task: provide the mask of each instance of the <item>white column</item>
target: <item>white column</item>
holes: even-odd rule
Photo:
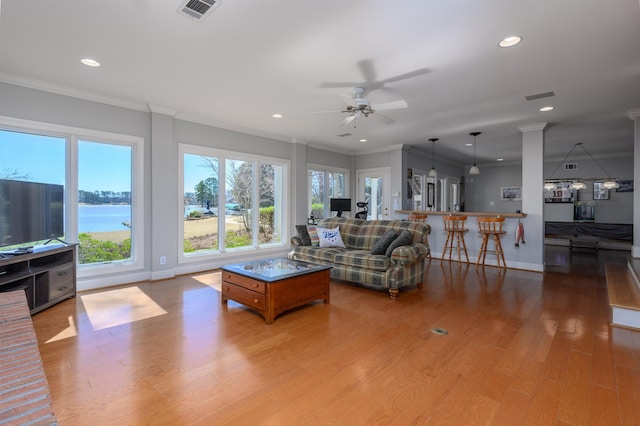
[[[547,122],[518,127],[522,134],[522,211],[528,215],[522,220],[525,230],[525,244],[521,244],[518,250],[519,255],[533,266],[535,270],[544,271],[544,236],[545,232],[544,213],[544,132],[548,124]]]
[[[151,247],[151,280],[165,279],[174,277],[177,264],[178,247],[183,246],[177,243],[179,214],[177,208],[166,208],[167,205],[171,205],[170,200],[178,201],[178,184],[175,176],[177,171],[176,160],[178,153],[177,145],[174,141],[173,134],[174,116],[178,114],[176,110],[154,105],[148,105],[151,119],[151,148],[150,152],[151,162],[151,219],[151,244],[146,247]],[[166,263],[161,265],[160,258],[166,259]]]
[[[636,109],[628,111],[627,115],[634,123],[634,182],[640,182],[640,109]],[[640,187],[637,191],[634,187],[633,204],[633,234],[632,257],[640,257]]]

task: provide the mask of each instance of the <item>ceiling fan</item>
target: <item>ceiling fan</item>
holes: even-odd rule
[[[364,95],[365,89],[367,93],[379,89],[386,90],[393,90],[386,86],[389,83],[393,83],[430,73],[430,70],[426,68],[421,68],[399,75],[379,80],[375,68],[374,59],[365,59],[357,62],[357,66],[364,80],[361,82],[327,82],[321,83],[320,87],[327,88],[333,88],[352,87],[356,86],[366,88],[364,89],[362,95]]]
[[[407,102],[402,100],[379,104],[373,107],[368,100],[362,97],[365,90],[363,87],[356,87],[352,89],[353,96],[341,95],[347,105],[344,109],[331,111],[319,111],[319,113],[332,112],[339,112],[348,114],[340,123],[339,126],[343,126],[354,122],[354,128],[356,118],[368,117],[371,116],[387,124],[392,124],[395,120],[378,112],[383,111],[408,108]]]

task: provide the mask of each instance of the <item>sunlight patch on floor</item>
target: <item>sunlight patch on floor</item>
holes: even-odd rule
[[[168,313],[163,309],[141,290],[137,287],[129,287],[125,288],[79,296],[84,306],[88,317],[94,329],[99,330],[107,328],[130,323],[165,314]]]
[[[77,336],[78,332],[77,333],[77,328],[73,316],[68,317],[69,326],[53,337],[44,343],[50,343],[68,338]]]
[[[219,292],[221,292],[221,282],[220,271],[216,272],[198,275],[194,275],[192,278],[199,282],[212,288],[213,288]]]

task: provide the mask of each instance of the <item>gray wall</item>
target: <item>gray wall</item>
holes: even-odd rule
[[[403,201],[402,205],[404,210],[411,210],[413,205],[411,198],[408,197],[407,181],[406,174],[408,168],[428,173],[434,165],[433,158],[430,153],[426,153],[425,151],[413,148],[410,148],[405,151],[404,159],[405,169],[403,177],[405,182],[403,186],[404,190],[403,195]],[[463,166],[458,165],[438,160],[437,149],[436,145],[436,156],[435,167],[440,178],[446,176],[462,180],[465,170]]]
[[[498,166],[481,166],[479,175],[466,175],[465,194],[466,198],[465,211],[487,212],[513,213],[517,210],[521,210],[522,206],[522,201],[501,201],[501,187],[522,186],[522,168],[521,164],[513,165],[506,164]]]
[[[578,163],[578,169],[573,171],[565,172],[561,165],[554,174],[554,171],[561,161],[545,162],[545,176],[557,179],[565,179],[569,181],[573,178],[581,178],[586,179],[595,178],[601,181],[608,177],[605,172],[610,173],[612,177],[625,180],[633,180],[633,174],[634,160],[632,154],[622,157],[612,158],[597,158],[596,160],[602,167],[604,171],[590,158],[569,158],[566,162]],[[596,222],[605,223],[614,223],[633,224],[633,192],[618,192],[614,189],[609,191],[609,200],[595,200],[596,208]],[[565,204],[545,203],[545,221],[573,221],[573,204]],[[588,188],[584,190],[577,191],[577,201],[593,201],[593,182],[584,180]]]

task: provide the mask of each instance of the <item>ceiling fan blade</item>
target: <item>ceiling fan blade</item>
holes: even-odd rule
[[[370,114],[370,117],[374,118],[377,120],[382,122],[386,124],[391,124],[395,122],[396,121],[392,118],[388,116],[376,112],[372,114]]]
[[[376,80],[376,75],[374,63],[372,59],[366,59],[357,62],[357,65],[366,82],[372,82]]]
[[[322,88],[341,88],[348,87],[352,88],[352,87],[360,85],[362,82],[324,82],[320,84],[321,89]]]
[[[382,81],[385,83],[395,82],[411,78],[430,73],[431,72],[429,69],[425,68],[421,68],[407,73],[385,79]]]
[[[349,114],[348,116],[344,118],[339,125],[339,126],[343,126],[347,125],[352,122],[355,118],[356,117],[355,114]]]
[[[343,111],[341,110],[327,110],[325,111],[313,111],[307,112],[311,114],[329,113],[339,113]]]
[[[403,100],[398,100],[400,101],[396,101],[385,103],[374,105],[373,108],[376,111],[383,111],[408,108],[408,106],[407,102]]]

